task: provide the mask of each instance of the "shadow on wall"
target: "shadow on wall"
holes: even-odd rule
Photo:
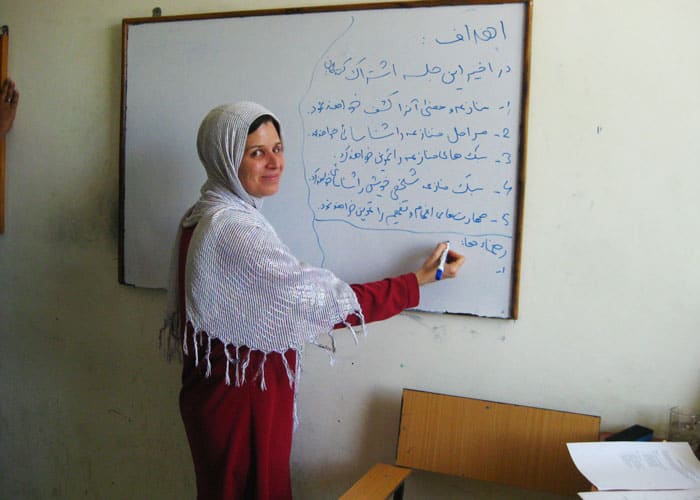
[[[292,470],[292,477],[295,496],[307,500],[337,498],[347,490],[362,476],[371,465],[377,462],[394,463],[401,402],[401,391],[376,390],[369,399],[367,406],[357,413],[362,421],[352,425],[359,429],[353,449],[357,451],[352,455],[345,450],[339,450],[338,455],[332,463],[324,463],[313,470]]]

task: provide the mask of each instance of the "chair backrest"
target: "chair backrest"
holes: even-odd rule
[[[405,467],[502,483],[529,489],[564,494],[573,494],[590,489],[590,483],[580,474],[569,456],[566,442],[597,441],[599,437],[600,417],[412,390],[404,388],[396,464]]]

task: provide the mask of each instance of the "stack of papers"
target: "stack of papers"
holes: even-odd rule
[[[700,500],[700,463],[687,442],[610,442],[572,443],[567,444],[571,456],[579,471],[600,491],[579,493],[580,498],[594,500]]]

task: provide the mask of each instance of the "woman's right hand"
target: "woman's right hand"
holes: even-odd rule
[[[447,246],[447,243],[439,243],[431,254],[426,260],[418,271],[414,272],[420,286],[436,281],[436,274],[440,261],[442,255]],[[465,256],[452,250],[449,250],[441,279],[448,279],[456,277],[465,261]]]

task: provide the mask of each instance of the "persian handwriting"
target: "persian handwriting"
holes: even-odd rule
[[[494,274],[508,274],[517,203],[520,87],[514,77],[522,61],[504,57],[503,44],[513,43],[505,21],[484,22],[466,21],[418,36],[425,50],[395,41],[409,57],[394,56],[382,49],[373,52],[345,44],[325,50],[311,79],[308,93],[298,107],[303,122],[304,176],[315,221],[336,221],[367,230],[443,234],[467,252],[475,251],[494,261]]]
[[[378,223],[380,227],[387,227],[418,222],[425,222],[433,224],[437,222],[444,222],[445,232],[454,230],[461,231],[466,226],[479,226],[479,230],[489,225],[488,230],[498,231],[503,226],[509,226],[511,222],[511,213],[499,213],[493,214],[483,211],[463,211],[456,207],[426,203],[418,203],[402,200],[395,206],[388,210],[373,200],[360,201],[352,199],[346,200],[338,200],[326,199],[313,208],[319,213],[318,220],[324,220],[335,219],[339,217],[346,217],[350,220],[367,221]]]
[[[365,56],[356,58],[351,56],[342,60],[326,59],[323,65],[327,76],[336,77],[349,82],[355,82],[365,85],[386,79],[397,81],[417,79],[426,79],[439,82],[446,86],[463,84],[489,78],[497,80],[507,77],[514,70],[510,64],[504,64],[489,60],[473,62],[439,64],[432,62],[425,62],[414,65],[404,64],[403,68],[382,58],[374,58],[370,59]]]
[[[437,140],[445,140],[450,144],[456,144],[461,141],[476,142],[480,139],[489,136],[505,139],[511,139],[510,130],[506,127],[500,128],[494,131],[477,127],[465,126],[461,127],[453,126],[449,128],[438,128],[430,127],[410,128],[386,122],[382,122],[375,126],[362,126],[357,131],[353,126],[342,123],[336,123],[320,128],[314,128],[308,133],[313,138],[325,138],[330,141],[347,142],[345,141],[360,142],[369,139],[373,140],[390,139],[401,142],[418,139],[422,141]]]
[[[482,99],[474,98],[466,100],[456,100],[436,102],[426,97],[414,97],[404,98],[398,89],[385,96],[365,103],[358,98],[352,99],[338,98],[340,99],[326,98],[311,103],[305,111],[309,116],[320,115],[340,115],[352,117],[356,112],[366,115],[377,115],[394,110],[401,118],[431,118],[439,115],[448,118],[455,116],[466,116],[484,114],[491,116],[508,116],[511,111],[511,104],[509,100],[494,102],[487,102]]]
[[[461,161],[476,162],[489,159],[489,155],[480,150],[478,143],[474,148],[461,150],[450,148],[438,148],[434,149],[424,148],[419,150],[399,151],[395,149],[376,150],[369,146],[357,148],[349,145],[343,150],[334,155],[336,165],[351,162],[357,162],[369,165],[386,165],[390,163],[397,165],[407,165],[420,166],[428,162],[439,161]],[[506,158],[512,162],[512,156],[505,156],[503,152],[499,158]],[[498,159],[494,161],[501,164],[506,164],[505,160]]]
[[[475,26],[465,23],[460,31],[455,30],[454,36],[451,35],[443,38],[435,38],[435,42],[439,45],[448,45],[465,42],[470,42],[476,45],[480,43],[490,42],[500,40],[505,42],[508,38],[504,21],[500,20],[497,24],[486,26]]]
[[[462,195],[475,196],[483,193],[509,196],[513,188],[506,180],[502,186],[494,188],[485,187],[488,183],[469,173],[464,174],[461,179],[454,180],[447,180],[431,172],[419,176],[417,169],[411,168],[403,175],[396,177],[384,169],[365,173],[356,170],[344,171],[336,167],[327,169],[316,168],[306,179],[311,186],[333,190],[342,190],[351,192],[358,195],[373,194],[377,197],[384,197],[387,193],[392,200],[398,200],[401,192],[411,188],[412,193],[420,190],[436,193],[442,192],[454,195]]]

